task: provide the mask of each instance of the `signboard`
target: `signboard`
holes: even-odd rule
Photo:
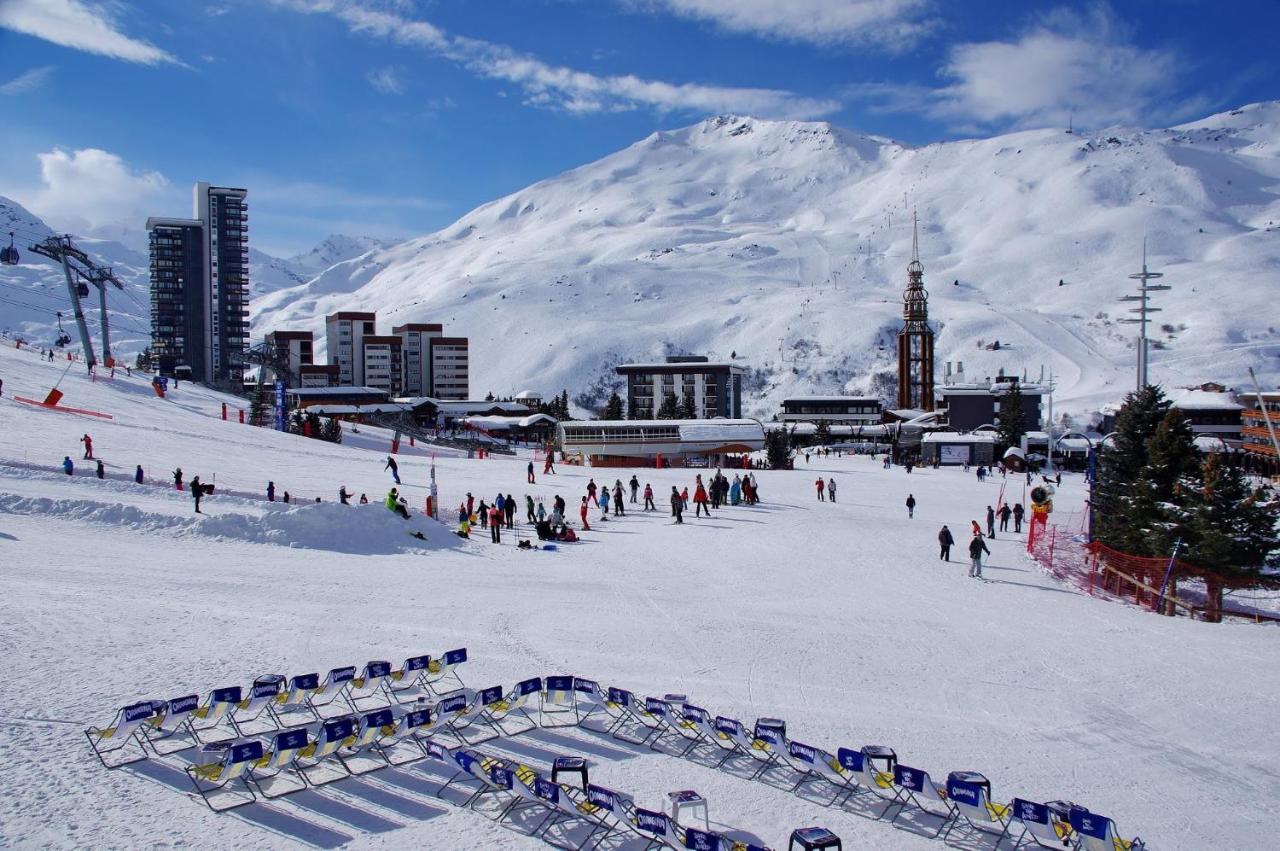
[[[940,458],[940,463],[945,464],[963,464],[968,463],[970,456],[970,446],[963,444],[939,444]]]
[[[274,406],[274,425],[276,431],[286,431],[286,413],[285,390],[285,382],[282,378],[275,381]]]

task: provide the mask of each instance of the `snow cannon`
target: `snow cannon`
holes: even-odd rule
[[[1002,457],[1002,461],[1005,467],[1009,470],[1016,473],[1023,473],[1027,468],[1027,461],[1025,455],[1021,449],[1014,447],[1009,447]]]
[[[1054,486],[1047,483],[1033,487],[1030,493],[1033,515],[1037,515],[1037,519],[1043,520],[1052,510],[1052,498],[1055,492]]]

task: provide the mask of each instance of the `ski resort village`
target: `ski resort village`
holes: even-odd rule
[[[926,0],[668,0],[546,4],[307,0],[189,4],[0,0],[0,98],[9,131],[0,163],[0,802],[0,848],[355,848],[790,851],[840,849],[1156,851],[1277,848],[1280,777],[1280,76],[1272,51],[1280,13],[1271,3],[939,3]]]

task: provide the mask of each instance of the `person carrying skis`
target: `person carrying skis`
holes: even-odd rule
[[[402,484],[398,472],[398,465],[394,458],[390,456],[387,456],[387,461],[384,467],[384,471],[389,469],[390,470],[394,480],[397,485]]]
[[[340,504],[345,505],[350,505],[350,494],[345,490],[345,485],[340,485],[339,496]]]
[[[972,540],[969,546],[969,553],[971,560],[971,564],[969,574],[970,577],[982,578],[982,554],[991,554],[983,539],[980,531]]]
[[[267,487],[266,492],[268,501],[273,502],[275,501],[275,486],[273,481],[269,481]],[[285,501],[288,502],[287,498]]]
[[[89,434],[85,433],[80,440],[84,445],[84,452],[83,459],[88,460],[94,460],[93,449],[93,441]]]
[[[100,480],[105,478],[105,470],[103,461],[99,459],[96,462],[96,475]]]
[[[833,477],[828,480],[827,491],[829,498],[832,503],[836,503],[836,484]]]
[[[639,490],[639,482],[637,477],[634,473],[629,482],[630,492],[630,501],[633,505],[637,503],[637,497]]]
[[[1015,533],[1020,533],[1025,511],[1021,503],[1013,505],[1013,515],[1015,527]]]
[[[914,509],[916,505],[916,501],[912,493],[909,495],[905,502],[908,512],[909,519],[914,517]]]
[[[204,495],[203,485],[200,481],[198,476],[192,476],[190,483],[190,488],[194,503],[194,509],[195,513],[202,513],[200,507],[200,502]]]
[[[986,512],[987,538],[995,538],[995,513],[993,508],[989,505]]]
[[[644,511],[656,511],[656,507],[654,503],[653,494],[653,490],[650,484],[646,482],[644,489]]]
[[[952,534],[947,525],[944,524],[938,535],[938,539],[940,546],[940,560],[949,561],[950,548],[955,544]]]
[[[74,465],[69,456],[65,456],[61,466],[64,472],[68,476],[72,476],[74,473]]]
[[[588,496],[583,496],[580,508],[580,515],[583,531],[589,531],[590,527],[588,521]]]
[[[818,501],[825,501],[824,493],[825,489],[825,481],[820,476],[815,483]]]
[[[134,478],[135,483],[140,484],[144,484],[144,473],[143,469],[140,465],[136,465],[136,468]]]
[[[1009,521],[1012,514],[1012,508],[1006,503],[1001,506],[999,511],[1000,527],[1000,531],[1004,532],[1008,532]]]
[[[672,486],[672,492],[670,500],[672,511],[672,515],[675,519],[675,524],[683,524],[682,514],[685,504],[685,500],[675,486]]]
[[[179,467],[173,471],[173,479],[176,491],[183,491],[183,470]]]

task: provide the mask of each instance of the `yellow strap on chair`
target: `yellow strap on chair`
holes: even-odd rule
[[[220,778],[223,768],[223,763],[217,762],[193,766],[193,772],[203,778],[210,781],[216,781]]]
[[[988,801],[986,805],[987,810],[992,817],[998,820],[1004,820],[1008,814],[1010,809],[1009,805],[1001,805]]]
[[[874,776],[876,784],[882,788],[890,788],[893,784],[893,775],[885,772],[876,772]]]

